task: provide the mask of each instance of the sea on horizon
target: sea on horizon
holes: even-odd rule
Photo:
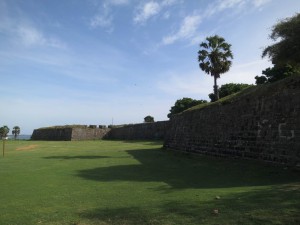
[[[21,134],[23,135],[18,135],[16,139],[19,140],[30,140],[31,139],[31,135],[25,135]],[[14,135],[8,135],[8,139],[14,139],[15,138]]]

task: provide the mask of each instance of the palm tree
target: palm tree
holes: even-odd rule
[[[20,133],[20,127],[19,126],[15,126],[14,128],[13,126],[12,135],[13,133],[15,140],[17,137]]]
[[[217,101],[219,98],[217,82],[217,79],[220,78],[220,74],[227,72],[232,64],[232,61],[228,60],[234,58],[230,48],[231,44],[226,43],[224,38],[217,35],[214,36],[207,37],[205,42],[200,43],[200,49],[198,52],[198,60],[200,68],[206,73],[214,77],[214,93]]]

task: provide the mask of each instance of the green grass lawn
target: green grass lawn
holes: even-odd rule
[[[40,224],[57,225],[66,224],[71,225],[112,224],[123,225],[162,224],[166,225],[211,224],[230,225],[239,224],[243,225],[252,224],[274,224],[300,225],[300,173],[287,168],[252,161],[214,158],[201,156],[190,156],[163,150],[159,142],[86,141],[68,142],[9,141],[5,144],[7,150],[4,158],[0,157],[0,225],[29,225]],[[213,212],[218,209],[218,213]]]

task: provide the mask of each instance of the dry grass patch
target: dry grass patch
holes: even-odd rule
[[[25,151],[28,150],[26,151],[32,150],[38,147],[38,145],[27,145],[29,146],[24,146],[16,148],[17,151]]]

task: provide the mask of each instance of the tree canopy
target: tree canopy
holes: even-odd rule
[[[20,133],[20,127],[18,126],[14,126],[12,132],[13,136],[14,134],[15,140],[17,137]]]
[[[271,83],[285,78],[294,74],[298,72],[298,70],[290,65],[287,65],[283,66],[275,66],[271,68],[268,68],[262,71],[263,76],[257,76],[255,77],[256,83],[257,84]]]
[[[3,137],[7,137],[7,133],[8,134],[10,129],[6,126],[4,126],[0,128],[0,137],[3,138]]]
[[[262,57],[268,56],[271,60],[273,64],[278,66],[280,65],[284,65],[288,64],[295,67],[299,67],[300,63],[300,12],[294,16],[280,21],[274,25],[271,32],[270,37],[273,41],[277,41],[278,39],[280,40],[272,45],[268,46],[263,50]]]
[[[227,83],[229,84],[220,85],[222,86],[218,89],[219,93],[219,97],[221,98],[225,97],[234,93],[236,93],[248,87],[252,86],[253,85],[238,83]],[[212,102],[216,101],[216,97],[215,97],[214,93],[210,93],[209,96],[210,100],[211,98],[211,102]]]
[[[218,88],[217,83],[217,79],[220,78],[220,74],[222,74],[228,71],[232,64],[232,61],[228,60],[231,58],[232,60],[233,56],[230,44],[226,43],[224,38],[217,35],[208,37],[207,37],[205,42],[200,43],[200,49],[198,52],[198,58],[199,66],[205,73],[209,74],[214,77],[214,93],[217,99],[219,99]]]
[[[171,107],[170,112],[168,115],[168,118],[171,118],[172,115],[182,112],[187,109],[200,104],[207,103],[207,101],[205,100],[197,100],[190,98],[185,97],[181,99],[179,99],[175,102],[174,106]]]
[[[150,122],[154,122],[154,117],[153,117],[149,115],[145,117],[144,120],[145,123]]]

